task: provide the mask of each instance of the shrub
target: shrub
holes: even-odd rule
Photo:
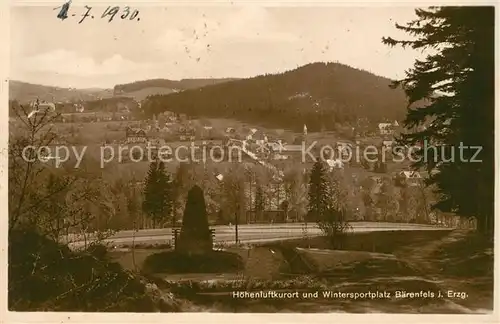
[[[213,251],[202,254],[190,254],[177,251],[165,251],[148,256],[143,265],[142,271],[145,273],[211,273],[232,272],[236,272],[244,268],[244,263],[242,259],[238,254],[222,251]]]
[[[345,242],[346,236],[352,229],[351,225],[346,221],[346,213],[344,209],[339,209],[329,208],[325,214],[324,218],[317,221],[317,224],[325,236],[329,238],[334,248],[342,249]]]
[[[176,246],[177,250],[189,253],[204,253],[212,251],[213,245],[213,240],[209,228],[208,219],[203,191],[199,186],[194,186],[188,193],[181,230]]]
[[[9,232],[9,290],[8,294],[9,310],[20,311],[83,311],[90,312],[117,311],[147,312],[156,311],[160,309],[166,311],[176,311],[176,306],[165,307],[158,304],[146,288],[147,284],[143,279],[123,269],[119,264],[109,261],[105,246],[95,245],[85,251],[77,252],[71,251],[67,246],[61,245],[39,234],[33,230],[20,229]]]

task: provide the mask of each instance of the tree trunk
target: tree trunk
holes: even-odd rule
[[[235,214],[235,242],[237,245],[239,241],[238,234],[239,234],[238,231],[239,215],[238,217],[239,211],[238,209]]]

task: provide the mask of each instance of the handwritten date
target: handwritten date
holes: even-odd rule
[[[137,20],[140,20],[139,16],[138,18],[139,12],[136,8],[132,10],[129,6],[125,6],[122,10],[119,6],[110,7],[109,5],[108,8],[102,13],[101,18],[104,18],[109,17],[108,20],[110,22],[114,19],[116,15],[121,13],[120,18],[122,19],[126,19],[133,20],[137,18]]]
[[[108,6],[102,13],[100,17],[102,19],[107,19],[110,23],[116,18],[120,18],[123,20],[127,20],[134,21],[132,20],[140,21],[139,14],[139,10],[130,8],[129,6],[122,7],[116,6]],[[60,10],[57,16],[58,19],[64,20],[68,18],[71,0],[60,7],[53,9],[60,9]],[[93,8],[89,6],[85,6],[85,10],[80,19],[78,23],[80,24],[87,19],[94,19]],[[71,16],[76,16],[76,14],[71,14]]]

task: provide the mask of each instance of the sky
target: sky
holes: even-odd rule
[[[187,6],[159,7],[131,7],[130,12],[136,9],[140,12],[133,20],[119,18],[123,10],[109,23],[109,17],[100,18],[106,7],[91,6],[90,16],[79,22],[87,10],[83,6],[71,5],[68,12],[68,19],[62,20],[57,18],[60,9],[53,10],[56,6],[20,6],[11,8],[11,79],[40,84],[64,87],[87,88],[110,88],[117,84],[156,78],[177,80],[185,78],[214,78],[231,77],[242,78],[282,72],[313,62],[339,62],[393,79],[401,78],[421,54],[410,49],[391,48],[381,43],[382,37],[387,36],[404,39],[409,37],[394,27],[396,22],[402,24],[415,19],[414,7],[269,7],[242,5],[227,5],[200,7]]]

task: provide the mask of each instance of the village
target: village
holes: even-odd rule
[[[267,222],[298,222],[304,220],[304,211],[291,206],[290,185],[286,179],[290,169],[303,174],[302,187],[314,162],[312,158],[306,156],[303,150],[313,143],[318,143],[311,150],[311,156],[323,158],[330,173],[349,178],[349,186],[357,188],[360,207],[354,207],[353,221],[370,219],[395,221],[405,213],[405,217],[399,221],[438,224],[444,226],[456,226],[461,221],[451,214],[431,212],[429,206],[432,200],[432,193],[425,189],[423,182],[426,172],[410,170],[408,161],[395,162],[392,150],[395,145],[395,137],[402,128],[399,121],[381,122],[374,129],[352,127],[351,135],[341,139],[335,132],[309,133],[305,124],[301,133],[266,128],[237,122],[214,120],[207,118],[196,118],[167,111],[146,119],[141,113],[141,105],[147,105],[147,99],[141,102],[128,98],[99,101],[89,104],[95,108],[89,111],[85,102],[57,104],[45,102],[39,105],[42,109],[62,111],[55,124],[55,145],[66,143],[102,147],[106,145],[152,147],[167,146],[174,149],[180,146],[194,146],[198,148],[197,156],[190,156],[187,151],[175,158],[196,164],[204,150],[213,150],[216,161],[203,161],[203,168],[212,174],[211,181],[222,183],[236,160],[243,170],[270,174],[265,185],[258,185],[263,182],[252,176],[245,180],[245,206],[241,212],[245,215],[242,222],[252,223]],[[378,149],[378,157],[384,156],[384,160],[368,161],[358,153],[368,146],[372,146]],[[260,214],[255,211],[258,190],[263,190],[266,197],[265,212]],[[124,166],[138,163],[135,151],[118,162]],[[408,200],[416,207],[409,214],[401,210]],[[212,220],[217,221],[219,211],[214,207]],[[147,156],[143,156],[144,169],[148,165]],[[383,210],[393,209],[390,216]],[[161,156],[166,159],[172,158],[171,154]],[[173,161],[173,165],[179,166],[179,161]],[[390,199],[388,195],[400,197]]]

